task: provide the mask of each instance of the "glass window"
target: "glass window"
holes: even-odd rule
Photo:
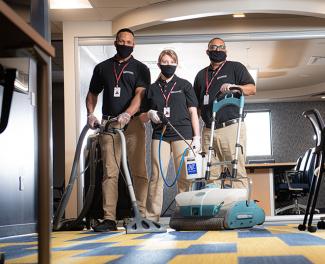
[[[245,120],[246,129],[247,137],[247,149],[246,156],[268,156],[272,155],[271,140],[271,124],[270,111],[259,111],[257,112],[247,112]]]

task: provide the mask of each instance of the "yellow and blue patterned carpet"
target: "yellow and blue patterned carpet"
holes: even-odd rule
[[[74,232],[60,232],[52,233],[52,263],[85,263],[89,264],[104,263],[124,263],[128,264],[165,263],[180,264],[195,263],[210,263],[267,264],[271,263],[290,264],[325,263],[325,230],[319,230],[315,233],[301,232],[297,230],[297,225],[264,225],[249,229],[220,231],[178,232],[171,230],[167,233],[157,234],[126,234],[122,231],[107,233],[95,233],[90,231]],[[37,263],[37,235],[32,235],[4,238],[0,239],[0,252],[4,252],[6,257],[5,263]]]

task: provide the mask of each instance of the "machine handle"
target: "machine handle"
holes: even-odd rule
[[[110,119],[106,121],[104,125],[102,125],[98,123],[97,122],[94,126],[94,129],[99,129],[100,131],[101,132],[106,133],[104,132],[109,132],[109,127],[112,123],[117,122],[118,118],[119,117],[113,117],[115,118],[110,118]]]
[[[16,76],[16,69],[6,69],[5,71],[1,65],[0,70],[0,84],[3,84],[4,89],[3,93],[0,122],[0,135],[5,130],[8,124],[9,117],[14,88],[14,83]]]
[[[233,85],[235,86],[232,86],[229,88],[230,92],[223,94],[225,93],[223,93],[219,90],[216,95],[215,97],[217,100],[222,98],[219,98],[224,95],[224,96],[228,96],[226,95],[229,94],[239,93],[241,97],[243,95],[243,91],[241,87],[237,86]]]
[[[237,86],[233,86],[228,89],[231,91],[235,91],[241,95],[243,94],[243,91],[241,87]]]

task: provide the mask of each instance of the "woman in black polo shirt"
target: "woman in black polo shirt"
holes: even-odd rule
[[[168,164],[171,157],[174,159],[175,169],[177,174],[184,151],[188,146],[171,127],[167,126],[162,138],[160,145],[160,161],[158,153],[160,139],[163,131],[163,126],[157,112],[164,113],[170,122],[191,145],[195,152],[199,152],[201,148],[200,139],[199,121],[197,111],[198,102],[192,85],[186,80],[180,78],[174,74],[178,63],[177,54],[172,50],[164,50],[159,54],[158,66],[161,70],[159,78],[146,90],[146,94],[144,100],[144,111],[147,112],[142,121],[151,121],[153,129],[151,150],[152,172],[149,185],[146,210],[147,209],[146,217],[152,220],[159,221],[159,217],[161,213],[163,200],[163,180],[160,171],[159,163],[161,163],[161,168],[164,175],[167,175]],[[185,167],[182,166],[178,183],[178,192],[185,192],[188,188],[188,183],[185,177]]]

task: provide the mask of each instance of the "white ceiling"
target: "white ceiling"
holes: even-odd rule
[[[325,92],[325,18],[318,18],[294,15],[276,14],[247,14],[247,18],[240,20],[234,20],[231,15],[217,16],[207,18],[168,23],[143,28],[136,31],[136,36],[169,36],[177,38],[181,35],[198,35],[202,34],[209,35],[220,35],[226,39],[230,59],[240,61],[249,67],[259,70],[257,86],[258,92],[253,100],[257,101],[321,100],[319,95]],[[90,9],[68,10],[51,10],[50,15],[52,23],[52,32],[55,36],[62,34],[62,21],[70,21],[91,20],[98,21],[109,20],[113,21],[120,16],[125,16],[129,12],[153,5],[158,5],[161,1],[164,6],[175,1],[126,0],[89,0],[94,8]],[[308,65],[313,55],[324,59],[318,59],[314,65]],[[320,33],[319,37],[312,36],[308,37],[313,32]],[[276,31],[273,35],[265,34]]]
[[[163,2],[167,0],[104,0],[88,0],[94,8],[88,9],[83,9],[67,10],[55,9],[50,10],[51,21],[88,21],[101,20],[99,21],[108,20],[113,20],[118,16],[124,13],[133,9],[139,8],[160,2]]]

